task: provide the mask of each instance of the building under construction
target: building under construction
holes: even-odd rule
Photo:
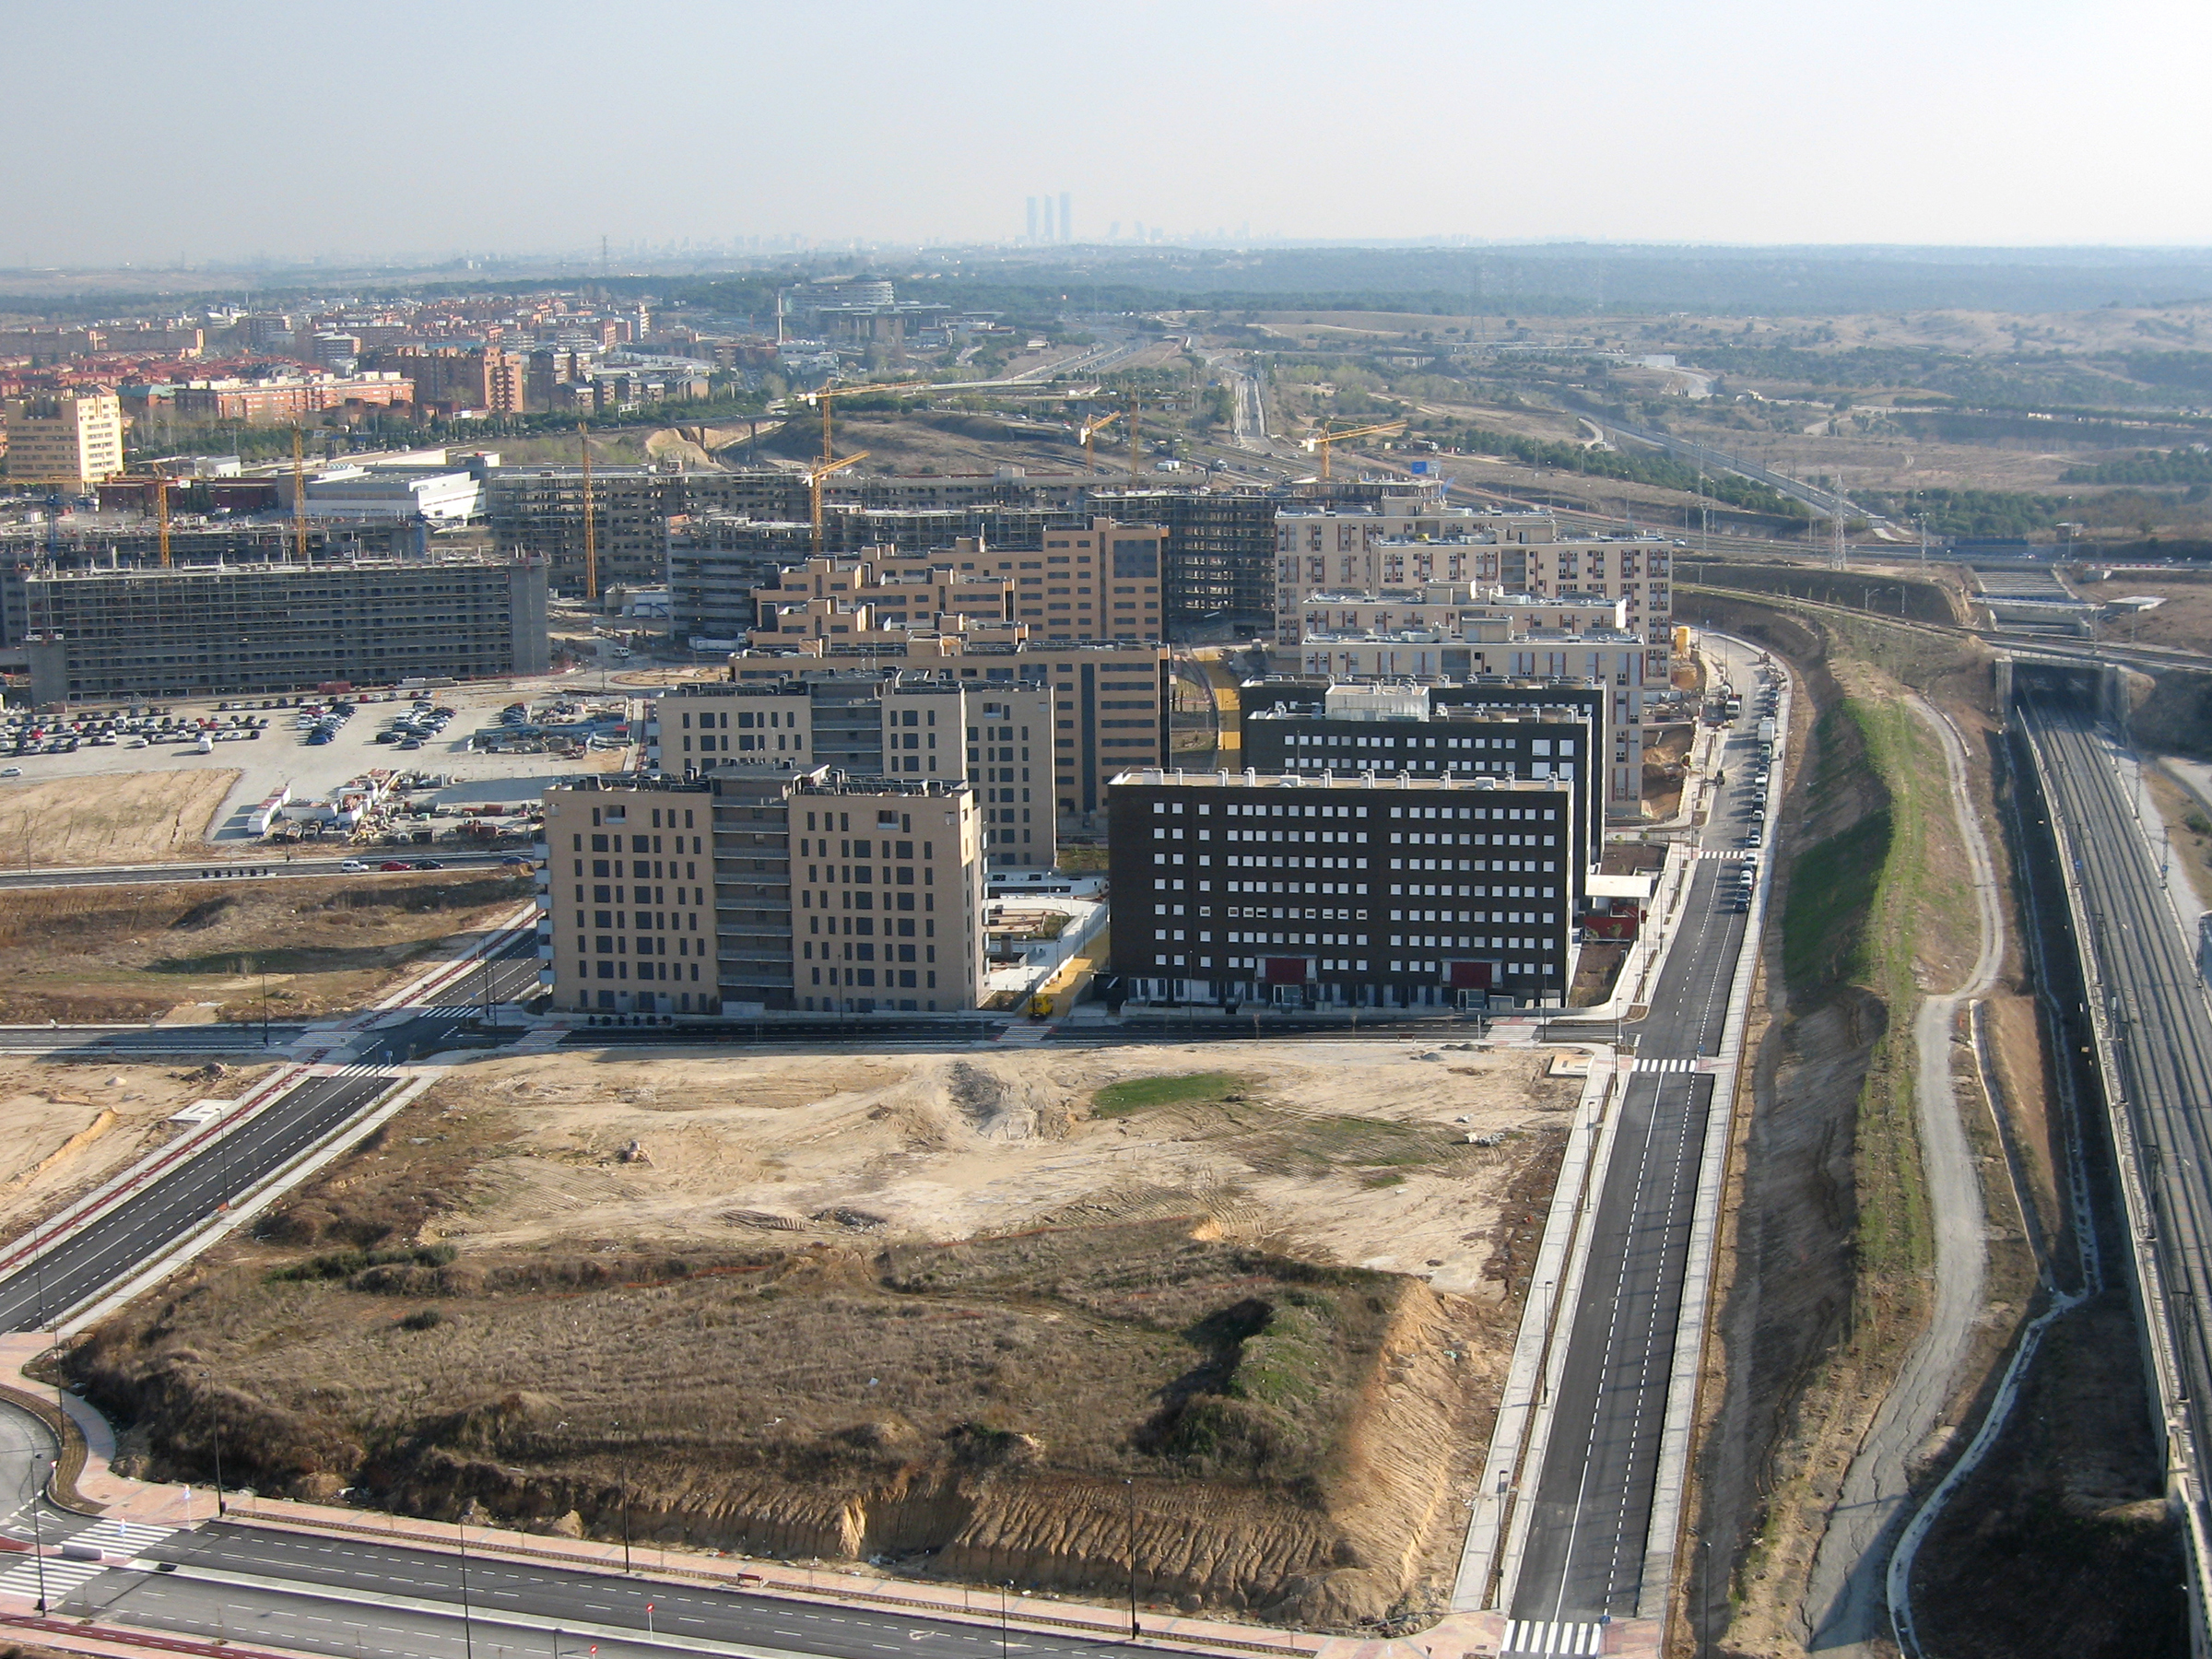
[[[547,568],[542,559],[502,557],[415,561],[378,560],[22,571],[18,580],[29,627],[25,639],[33,700],[40,704],[128,698],[243,695],[300,691],[337,683],[385,687],[414,677],[464,679],[540,674],[549,669]]]

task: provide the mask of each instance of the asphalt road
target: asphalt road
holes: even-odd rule
[[[2125,1116],[2136,1143],[2139,1176],[2148,1198],[2169,1327],[2187,1403],[2167,1402],[2168,1415],[2184,1422],[2194,1446],[2175,1448],[2194,1467],[2198,1502],[2205,1501],[2205,1450],[2212,1443],[2212,1336],[2203,1312],[2212,1305],[2212,1130],[2204,1114],[2212,1098],[2212,1005],[2161,887],[2158,865],[2116,767],[2113,748],[2088,711],[2063,701],[2030,697],[2019,705],[2024,735],[2041,756],[2052,812],[2091,936],[2082,942],[2091,994],[2102,996],[2113,1033]]]
[[[1747,917],[1730,903],[1734,859],[1703,859],[1693,871],[1680,924],[1650,1017],[1622,1028],[1636,1043],[1637,1069],[1622,1095],[1613,1152],[1600,1196],[1579,1304],[1572,1312],[1553,1426],[1531,1500],[1535,1507],[1509,1612],[1517,1619],[1580,1621],[1634,1616],[1640,1599],[1698,1173],[1714,1080],[1702,1073],[1642,1068],[1717,1053]],[[1748,712],[1730,742],[1724,767],[1732,781],[1705,833],[1707,844],[1731,848],[1747,830],[1751,793],[1735,781],[1756,751],[1755,713]],[[1739,686],[1755,683],[1747,665],[1735,674]]]
[[[76,1058],[197,1055],[222,1057],[267,1049],[283,1050],[306,1029],[295,1022],[271,1022],[265,1045],[261,1024],[229,1023],[175,1026],[118,1025],[47,1026],[0,1026],[0,1053],[50,1054]]]
[[[1097,1659],[1128,1651],[1124,1643],[964,1624],[852,1606],[825,1606],[474,1555],[465,1564],[468,1630],[464,1630],[464,1565],[459,1556],[364,1539],[316,1537],[216,1522],[177,1535],[137,1558],[169,1570],[117,1569],[92,1579],[67,1597],[68,1614],[152,1630],[340,1655],[551,1655],[556,1630],[565,1632],[560,1652],[580,1659],[594,1642],[602,1656],[698,1652],[710,1641],[742,1644],[752,1654],[801,1653],[830,1659],[875,1659],[882,1653],[980,1659],[1016,1653],[1046,1659]],[[979,1612],[995,1610],[995,1598],[979,1590],[973,1596]],[[640,1550],[637,1564],[650,1567],[653,1552]]]
[[[217,1135],[192,1159],[166,1172],[33,1262],[0,1279],[0,1329],[18,1331],[37,1329],[121,1280],[172,1241],[391,1088],[395,1079],[369,1066],[350,1066],[335,1077],[308,1078],[247,1121]]]

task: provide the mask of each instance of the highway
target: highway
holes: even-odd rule
[[[2024,692],[2018,706],[2023,735],[2032,747],[2088,936],[2078,941],[2091,994],[2100,998],[2111,1033],[2108,1083],[2122,1098],[2111,1104],[2135,1147],[2134,1172],[2149,1211],[2131,1218],[2145,1224],[2163,1297],[2144,1314],[2154,1326],[2161,1324],[2179,1375],[2169,1379],[2164,1411],[2173,1441],[2171,1463],[2188,1472],[2194,1537],[2201,1542],[2207,1521],[2203,1449],[2212,1442],[2212,1331],[2205,1315],[2212,1298],[2212,1130],[2204,1114],[2212,1098],[2212,1006],[2160,882],[2159,867],[2120,770],[2118,749],[2088,710],[2056,696]],[[2200,1586],[2209,1563],[2197,1554]]]
[[[1698,1057],[1718,1053],[1747,915],[1735,909],[1728,886],[1735,857],[1700,858],[1693,872],[1656,1002],[1646,1018],[1623,1028],[1635,1043],[1636,1065],[1618,1105],[1614,1147],[1604,1179],[1579,1302],[1569,1316],[1567,1355],[1542,1467],[1521,1500],[1534,1505],[1526,1547],[1507,1606],[1513,1619],[1539,1625],[1634,1617],[1644,1588],[1647,1550],[1671,1549],[1673,1540],[1648,1536],[1700,1165],[1714,1078],[1688,1068]],[[1704,831],[1703,847],[1728,853],[1749,828],[1750,789],[1732,782]],[[1757,743],[1749,709],[1725,750],[1728,775],[1747,777]],[[1735,653],[1736,684],[1753,684],[1747,656]]]

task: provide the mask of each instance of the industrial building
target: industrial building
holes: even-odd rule
[[[843,1014],[964,1011],[978,1006],[985,978],[982,844],[974,792],[958,779],[853,777],[827,769],[731,769],[691,778],[585,780],[547,791],[540,955],[555,1009],[577,1012],[747,1017],[772,1010]]]
[[[1263,1002],[1316,1008],[1437,1007],[1504,997],[1523,1006],[1563,1005],[1573,976],[1574,918],[1583,902],[1590,848],[1581,831],[1580,780],[1394,776],[1389,780],[1252,772],[1179,772],[1149,770],[1114,780],[1109,840],[1113,899],[1112,969],[1134,1001],[1240,1006]]]
[[[409,677],[487,677],[545,673],[549,668],[545,564],[534,559],[458,559],[432,561],[363,560],[329,563],[22,571],[19,579],[33,700],[40,704],[118,698],[289,692],[333,683],[388,685]]]

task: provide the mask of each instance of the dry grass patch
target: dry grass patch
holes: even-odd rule
[[[201,848],[213,816],[241,774],[237,769],[188,770],[178,769],[0,784],[0,864],[38,866],[129,864],[192,854]]]

